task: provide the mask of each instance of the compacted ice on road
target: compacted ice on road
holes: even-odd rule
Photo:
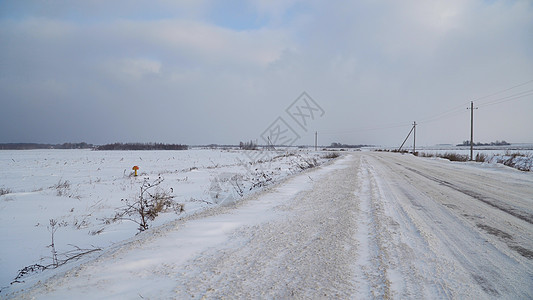
[[[140,234],[135,238],[106,250],[95,259],[60,272],[23,290],[14,291],[8,296],[18,298],[202,298],[389,298],[500,298],[533,299],[533,175],[499,166],[452,162],[388,153],[357,152],[343,156],[332,163],[300,174],[250,197],[234,206],[226,207],[167,224]]]

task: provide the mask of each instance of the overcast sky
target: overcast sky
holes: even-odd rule
[[[475,141],[487,142],[504,139],[510,142],[533,142],[533,93],[533,60],[533,1],[462,0],[426,1],[307,1],[285,0],[231,1],[204,0],[164,1],[73,1],[69,0],[31,1],[0,1],[0,143],[19,142],[59,143],[84,141],[95,144],[118,142],[154,142],[196,144],[235,144],[242,140],[259,139],[277,122],[291,128],[298,138],[295,144],[314,144],[314,132],[318,131],[319,144],[327,145],[333,142],[398,146],[404,140],[413,121],[417,121],[417,144],[458,143],[470,137],[470,101],[475,99]],[[312,99],[313,115],[305,120],[292,117],[290,107],[304,91]],[[291,109],[301,108],[302,98]]]

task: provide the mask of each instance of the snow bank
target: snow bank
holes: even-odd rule
[[[531,150],[520,151],[498,150],[475,150],[475,161],[492,164],[501,164],[523,171],[533,171],[533,151]],[[454,156],[459,157],[458,161],[465,161],[469,159],[470,155],[469,150],[459,151],[429,150],[431,151],[426,150],[422,151],[419,151],[419,156],[424,157],[439,157],[453,160],[457,160],[450,157]]]
[[[522,171],[533,171],[533,155],[529,154],[519,155],[515,154],[500,155],[496,155],[489,157],[486,161],[490,163],[498,163],[515,168]]]

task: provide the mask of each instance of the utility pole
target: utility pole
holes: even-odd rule
[[[415,128],[417,124],[415,123],[417,122],[413,122],[413,126],[409,132],[407,136],[401,145],[398,150],[398,152],[400,152],[403,146],[413,131],[415,131]],[[415,141],[414,139],[413,146],[413,154],[415,150]]]
[[[470,160],[473,161],[473,147],[474,143],[473,138],[473,128],[474,120],[473,122],[474,114],[474,109],[475,109],[479,109],[477,107],[475,108],[474,107],[473,101],[471,101],[471,107],[466,109],[470,109],[471,111],[471,131],[470,148]]]
[[[415,120],[413,123],[413,154],[416,155],[416,125],[417,125]]]
[[[317,151],[317,131],[315,131],[315,151]]]
[[[275,148],[271,140],[270,136],[266,137],[268,138],[268,149],[271,150],[275,150]]]

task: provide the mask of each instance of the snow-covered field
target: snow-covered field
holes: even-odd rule
[[[138,195],[144,178],[150,178],[150,183],[160,177],[164,179],[160,186],[161,190],[174,196],[175,201],[184,205],[184,212],[178,213],[171,211],[159,215],[150,226],[156,227],[170,221],[197,213],[209,208],[228,205],[248,194],[279,181],[289,175],[299,172],[311,164],[325,162],[320,154],[304,151],[249,151],[196,149],[184,151],[102,151],[80,150],[48,150],[0,151],[0,188],[3,192],[0,198],[0,289],[8,287],[22,268],[35,264],[45,265],[52,264],[50,219],[58,222],[54,236],[55,249],[60,254],[78,248],[84,249],[105,248],[134,236],[138,231],[138,225],[132,222],[124,221],[107,224],[106,219],[112,218],[117,210],[125,204],[120,199],[135,199]],[[139,165],[139,176],[134,177],[132,168]]]
[[[172,214],[160,225],[135,236],[136,226],[124,223],[108,226],[99,236],[123,230],[122,237],[129,237],[106,247],[72,264],[26,278],[26,282],[7,287],[0,296],[25,299],[61,299],[70,298],[143,299],[232,298],[247,299],[270,298],[315,298],[472,299],[532,299],[533,293],[533,173],[520,171],[502,165],[459,162],[397,154],[361,151],[348,153],[332,162],[300,173],[251,195],[232,205],[223,205],[177,220]],[[25,201],[26,193],[15,188],[12,193],[0,197],[2,205]],[[296,162],[269,164],[289,175]],[[126,171],[115,180],[138,187],[137,179],[129,177]],[[82,232],[69,226],[57,230],[57,239],[62,238],[61,232]],[[185,173],[208,172],[209,162]],[[37,192],[55,199],[54,190],[48,188]],[[65,197],[61,200],[83,201],[91,191],[86,191],[79,199]],[[183,183],[179,175],[164,181]],[[168,154],[164,153],[141,161],[152,161]],[[44,225],[34,227],[49,237]],[[210,205],[203,202],[188,202],[186,205]],[[116,173],[130,165],[116,166]],[[197,192],[210,200],[209,192]],[[213,191],[206,180],[203,188]],[[171,178],[174,172],[164,173],[165,178]],[[51,211],[41,206],[39,213]],[[277,159],[284,160],[293,157],[285,155]],[[212,155],[201,151],[193,155]],[[69,216],[65,212],[51,217]],[[44,257],[49,249],[42,246]],[[103,187],[98,195],[106,195]],[[2,207],[2,223],[6,218]],[[39,244],[48,244],[46,237]],[[95,186],[107,182],[102,179]],[[44,223],[50,216],[42,216]]]

